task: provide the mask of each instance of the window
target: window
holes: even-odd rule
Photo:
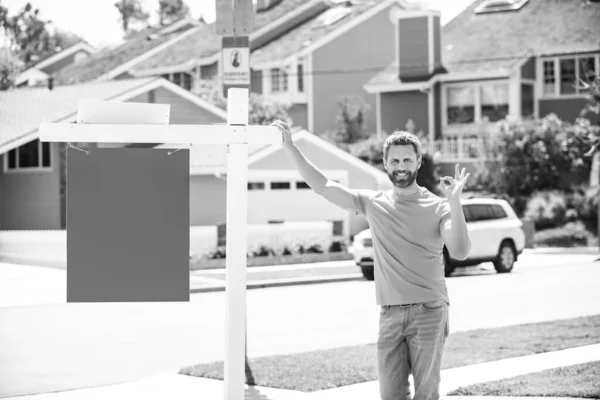
[[[586,55],[584,56],[560,57],[543,60],[542,64],[543,68],[543,94],[547,96],[576,95],[585,94],[587,91],[582,82],[588,83],[593,81],[595,75],[600,72],[599,59],[597,55]]]
[[[560,94],[576,94],[576,84],[575,59],[562,59],[559,64],[560,66]]]
[[[304,63],[302,59],[301,58],[298,62],[297,67],[297,78],[298,92],[303,94],[304,90],[304,80],[303,82],[304,74]]]
[[[509,109],[509,88],[508,83],[504,82],[477,82],[465,84],[451,84],[445,87],[446,93],[445,97],[446,103],[446,125],[452,125],[469,124],[481,122],[495,122],[503,119],[508,115]]]
[[[275,69],[271,69],[271,92],[287,92],[288,88],[288,75],[286,71],[278,68],[273,68]]]
[[[46,142],[43,143],[36,139],[36,140],[30,142],[8,152],[7,163],[7,170],[24,170],[47,169],[51,167],[51,160],[50,143]]]
[[[494,204],[470,204],[462,207],[465,217],[466,222],[474,222],[483,221],[506,218],[507,216],[506,212],[500,205]]]
[[[477,14],[484,13],[497,12],[510,11],[514,11],[518,10],[526,4],[529,0],[486,0],[473,11]]]
[[[480,86],[481,108],[482,119],[491,122],[495,122],[504,119],[508,114],[508,85],[504,84],[490,84]]]
[[[342,236],[343,234],[343,221],[339,220],[335,220],[337,221],[332,221],[333,223],[333,236]]]
[[[187,90],[191,90],[192,86],[192,77],[190,74],[182,72],[172,73],[172,82],[179,86],[184,88]]]
[[[464,86],[466,87],[448,87],[448,101],[447,114],[448,124],[456,124],[471,123],[475,121],[475,99],[473,87]]]
[[[524,118],[533,118],[535,114],[535,107],[534,88],[534,84],[521,83],[521,116]]]
[[[544,81],[543,90],[543,94],[555,94],[556,80],[555,75],[554,60],[549,61],[544,61],[543,66]]]
[[[310,187],[306,182],[302,181],[298,181],[297,183],[296,181],[296,189],[310,189]]]
[[[491,215],[492,219],[498,219],[507,218],[507,215],[503,207],[499,205],[490,205],[489,208],[490,206]]]
[[[271,182],[270,187],[273,190],[277,190],[290,189],[291,185],[290,186],[290,182]]]
[[[248,190],[264,190],[265,188],[265,183],[263,182],[248,182],[247,187]]]

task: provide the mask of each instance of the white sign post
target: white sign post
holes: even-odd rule
[[[228,95],[228,125],[172,125],[123,123],[111,124],[86,124],[42,123],[40,129],[40,142],[117,143],[170,143],[184,146],[194,144],[224,144],[228,145],[227,168],[227,195],[226,294],[225,388],[224,395],[225,400],[244,400],[245,382],[246,289],[247,243],[247,164],[249,144],[282,144],[282,137],[278,128],[267,126],[248,126],[248,89],[238,88],[230,88]],[[108,109],[115,121],[124,121],[132,103],[106,102],[99,102],[105,117]],[[138,104],[137,112],[147,105],[147,113],[155,113],[155,104]]]

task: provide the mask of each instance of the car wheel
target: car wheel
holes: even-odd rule
[[[448,252],[446,248],[444,246],[443,255],[444,269],[445,277],[449,277],[454,271],[455,267],[453,266]]]
[[[513,268],[514,264],[516,260],[516,252],[513,243],[507,240],[501,243],[498,254],[494,262],[494,267],[498,273],[506,273],[510,272]]]
[[[374,279],[374,267],[372,266],[361,266],[362,273],[365,279],[371,281],[375,280]]]

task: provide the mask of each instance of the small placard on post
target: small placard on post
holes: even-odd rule
[[[234,36],[239,36],[250,35],[254,30],[254,5],[252,0],[233,0],[233,16],[234,32]]]
[[[215,27],[217,35],[234,35],[234,23],[233,4],[233,0],[216,0],[216,16]]]
[[[229,88],[250,88],[250,61],[249,36],[240,36],[238,37],[226,36],[222,38],[222,62],[223,84],[223,94],[227,98]]]

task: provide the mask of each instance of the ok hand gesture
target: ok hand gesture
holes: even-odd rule
[[[446,198],[450,201],[460,201],[460,197],[463,189],[470,175],[470,173],[465,174],[466,171],[464,167],[459,174],[459,164],[456,164],[455,169],[455,177],[453,178],[449,176],[440,178],[440,187]],[[450,182],[450,184],[446,186],[446,181]]]

